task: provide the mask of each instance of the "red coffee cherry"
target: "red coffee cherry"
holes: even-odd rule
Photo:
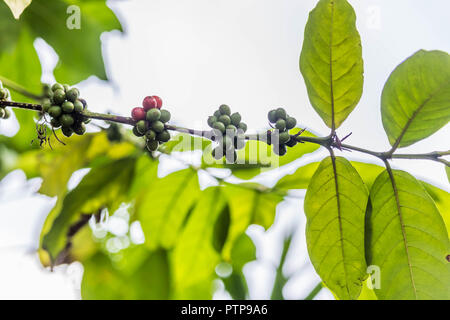
[[[157,108],[160,109],[161,109],[163,102],[162,104],[162,99],[158,96],[152,96],[157,102]]]
[[[131,114],[132,118],[136,121],[143,120],[145,120],[146,116],[146,110],[145,112],[144,108],[137,107],[132,109]]]
[[[146,96],[143,101],[142,104],[143,107],[145,111],[147,111],[151,109],[159,107],[158,106],[158,100],[153,96]]]

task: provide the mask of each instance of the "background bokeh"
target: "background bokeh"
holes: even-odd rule
[[[309,104],[305,86],[298,67],[298,60],[308,13],[316,4],[316,0],[197,0],[187,1],[169,0],[133,1],[107,1],[124,26],[124,33],[113,32],[102,35],[103,54],[110,83],[92,77],[77,85],[93,110],[127,115],[133,107],[138,106],[146,95],[156,94],[162,97],[165,105],[171,110],[174,124],[199,129],[206,128],[206,119],[220,104],[226,103],[241,114],[252,132],[267,128],[266,114],[273,106],[283,106],[305,127],[320,135],[326,135],[329,131]],[[437,49],[450,52],[449,19],[450,2],[442,0],[367,0],[351,2],[357,14],[357,24],[362,40],[365,74],[364,93],[359,105],[337,132],[342,136],[352,132],[348,142],[375,150],[387,150],[389,145],[381,124],[380,107],[380,94],[385,81],[395,66],[419,49]],[[82,267],[79,263],[57,267],[53,273],[41,267],[36,254],[40,230],[46,215],[55,203],[55,199],[35,194],[40,185],[40,179],[26,180],[22,171],[13,171],[0,182],[0,298],[78,299]],[[278,206],[275,224],[265,233],[262,227],[252,226],[247,231],[257,245],[257,260],[246,265],[245,273],[249,280],[250,299],[269,299],[284,236],[289,233],[295,232],[284,270],[289,280],[283,291],[285,299],[302,299],[320,281],[307,257],[304,235],[303,192],[297,192]],[[420,178],[450,192],[450,187],[442,165],[433,162],[398,160],[393,162],[393,167],[401,167]],[[424,152],[445,149],[450,137],[450,128],[446,126],[436,134],[403,150],[407,152]],[[34,42],[43,67],[42,82],[54,82],[52,71],[57,61],[57,55],[41,38]],[[300,159],[279,170],[259,176],[256,181],[271,186],[280,175],[292,172],[301,165],[320,159],[323,154],[315,152]],[[12,136],[18,131],[17,121],[0,123],[0,133]],[[177,169],[183,164],[167,159],[162,162],[161,176]],[[73,188],[87,171],[83,169],[72,177],[68,186]],[[356,160],[377,161],[359,154],[346,153],[346,157]],[[325,288],[316,299],[334,298]],[[228,298],[227,294],[219,288],[215,298]],[[211,181],[205,180],[201,185],[206,186]],[[189,161],[199,161],[194,156]]]

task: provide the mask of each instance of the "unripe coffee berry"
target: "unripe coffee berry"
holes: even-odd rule
[[[165,128],[163,123],[160,121],[156,121],[154,122],[153,122],[151,126],[152,130],[153,130],[157,133],[161,133],[164,129]]]
[[[83,111],[84,107],[83,103],[79,100],[77,100],[73,103],[74,107],[74,111],[78,113],[81,113]]]
[[[226,126],[226,133],[229,134],[231,133],[232,134],[236,133],[237,129],[234,125],[230,124],[231,125]]]
[[[72,101],[70,102],[75,102],[78,98],[79,97],[79,93],[78,89],[74,88],[72,88],[66,92],[66,96],[67,100]]]
[[[8,91],[4,88],[0,88],[0,99],[6,99],[8,96]]]
[[[287,129],[291,129],[295,127],[297,123],[297,120],[295,118],[291,117],[288,116],[286,120],[286,127]]]
[[[231,120],[229,116],[227,115],[221,115],[218,119],[218,121],[222,122],[225,126],[228,126],[231,122]]]
[[[218,110],[216,110],[213,115],[218,119],[221,115],[220,111]]]
[[[247,130],[247,125],[245,123],[241,122],[238,127],[240,129],[245,133]]]
[[[54,93],[52,98],[54,103],[59,105],[64,102],[65,98],[66,98],[66,94],[65,94],[64,90],[60,89],[57,89]]]
[[[156,151],[159,145],[159,142],[156,140],[150,140],[149,142],[148,140],[146,145],[148,150],[151,151]]]
[[[50,107],[48,111],[49,115],[54,118],[58,118],[62,113],[62,111],[60,107],[55,105],[54,105]]]
[[[65,103],[64,101],[61,107],[63,111],[63,112],[68,113],[69,113],[73,112],[74,108],[74,104],[73,103],[69,101],[65,101]]]
[[[74,123],[74,119],[71,115],[67,114],[63,114],[60,118],[60,121],[63,127],[69,127],[73,125]]]
[[[276,110],[276,117],[277,119],[281,119],[286,120],[287,115],[285,110],[283,108],[279,108],[277,109]]]
[[[86,132],[86,128],[85,124],[81,122],[82,123],[77,124],[73,127],[74,133],[78,135],[82,135]]]
[[[141,120],[136,123],[136,127],[139,132],[139,133],[144,134],[148,130],[146,121],[142,120]]]
[[[5,109],[0,107],[0,118],[2,118],[2,120],[5,114]]]
[[[286,129],[286,124],[285,120],[281,119],[280,119],[276,122],[275,126],[278,130],[283,131]]]
[[[161,116],[161,113],[159,109],[155,108],[148,110],[146,114],[146,118],[148,121],[153,122],[159,120]]]
[[[145,134],[146,138],[149,140],[154,140],[156,137],[156,133],[152,130],[148,130]]]
[[[42,104],[42,109],[44,112],[48,112],[48,110],[49,110],[51,106],[51,102],[50,99],[47,98],[46,100],[45,98]]]
[[[241,116],[238,112],[234,112],[236,113],[231,114],[230,119],[231,117],[231,124],[232,124],[237,127],[241,121],[242,117]]]
[[[222,134],[226,132],[225,131],[226,129],[224,124],[223,123],[218,121],[214,123],[213,128],[221,132]]]
[[[212,155],[216,160],[220,160],[225,154],[222,147],[218,146],[214,149],[213,148]]]
[[[219,107],[219,111],[221,115],[228,115],[228,117],[231,113],[231,110],[229,106],[224,104]]]
[[[140,132],[138,130],[136,126],[134,126],[132,130],[133,134],[138,137],[143,137],[141,136],[145,135]]]
[[[277,115],[276,110],[272,110],[270,111],[269,111],[268,115],[268,119],[270,123],[275,123],[277,120]]]
[[[162,131],[162,132],[157,134],[156,139],[161,142],[168,142],[170,139],[170,133],[166,130]]]
[[[288,142],[290,139],[290,134],[286,131],[279,134],[279,142],[280,144],[284,144]]]
[[[59,119],[55,118],[52,118],[50,122],[53,128],[59,128],[61,125],[61,121],[60,123]]]
[[[70,137],[73,133],[73,131],[71,127],[64,127],[64,125],[61,129],[62,133],[67,137]]]
[[[171,115],[169,111],[167,110],[160,110],[161,114],[160,118],[159,120],[164,123],[166,123],[171,119]]]
[[[285,145],[279,145],[278,148],[274,145],[273,152],[274,150],[274,153],[280,156],[282,156],[286,154],[287,150]]]
[[[63,84],[64,91],[67,93],[70,89],[70,86],[67,84]]]
[[[214,116],[209,116],[207,122],[210,127],[213,128],[214,123],[217,122],[217,118]]]
[[[54,92],[59,89],[62,90],[64,90],[64,88],[61,84],[57,83],[55,83],[51,88],[53,92]]]
[[[137,108],[133,108],[131,112],[131,116],[135,121],[144,120],[146,117],[146,113],[144,109],[139,107],[135,107]]]

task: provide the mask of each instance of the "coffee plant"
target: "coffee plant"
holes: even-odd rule
[[[306,241],[310,261],[322,280],[306,299],[311,299],[325,286],[339,299],[450,299],[450,193],[418,179],[404,170],[393,169],[390,164],[393,159],[427,160],[440,163],[450,179],[450,150],[416,154],[400,153],[399,149],[409,146],[430,136],[450,121],[450,56],[447,52],[419,50],[398,65],[389,76],[382,91],[380,108],[382,123],[391,147],[385,151],[375,151],[345,143],[337,130],[357,106],[363,92],[363,65],[361,41],[356,25],[355,11],[346,0],[320,0],[310,13],[305,29],[299,64],[311,105],[330,130],[328,136],[317,136],[297,126],[297,120],[288,114],[288,108],[267,106],[267,131],[251,134],[240,114],[223,103],[205,121],[211,130],[198,130],[170,124],[171,114],[163,105],[162,99],[155,95],[144,97],[142,106],[131,108],[131,117],[92,112],[78,89],[65,84],[41,84],[37,76],[23,77],[13,68],[24,61],[18,57],[21,49],[33,51],[32,40],[37,37],[53,39],[66,36],[64,29],[56,36],[47,34],[44,27],[30,28],[41,6],[45,6],[58,23],[58,5],[33,0],[20,18],[21,28],[3,3],[0,12],[8,28],[14,28],[16,52],[12,55],[0,51],[0,119],[8,119],[13,108],[22,130],[13,138],[1,137],[1,150],[16,154],[14,164],[0,166],[2,176],[14,169],[22,169],[29,178],[41,177],[43,181],[39,193],[58,198],[55,206],[49,213],[41,233],[39,254],[42,264],[51,267],[79,260],[85,266],[81,291],[84,299],[205,299],[212,298],[212,284],[219,276],[233,299],[248,298],[246,279],[242,271],[244,265],[255,258],[255,247],[245,232],[250,223],[269,228],[274,220],[276,206],[294,189],[305,189]],[[49,41],[61,58],[54,75],[60,82],[77,83],[91,74],[106,80],[100,53],[90,47],[79,45],[68,50],[58,41]],[[213,174],[210,168],[230,169],[233,176],[249,181],[261,172],[285,165],[320,148],[326,149],[329,155],[319,162],[312,162],[283,177],[272,187],[252,182],[237,182]],[[98,229],[105,217],[123,212],[125,207],[129,223],[139,222],[145,237],[144,245],[131,241],[129,236],[118,236],[106,231],[100,237]],[[101,16],[95,26],[86,19],[86,35],[78,34],[72,43],[83,43],[83,36],[98,40],[99,30],[121,30],[120,23],[102,1],[97,1],[89,11]],[[186,168],[160,178],[157,173],[161,154],[176,158],[175,152],[187,152],[200,149],[203,154],[200,167],[188,163]],[[286,280],[281,271],[290,242],[290,235],[285,243],[272,294],[272,299],[283,299],[281,291]],[[74,190],[67,190],[67,183],[72,173],[82,168],[91,168]],[[350,161],[346,157],[350,151],[373,156],[380,165]],[[216,181],[217,185],[200,190],[198,172],[204,172]],[[224,262],[231,267],[231,275],[218,276],[214,270]],[[36,70],[37,56],[25,61],[28,66],[19,70]],[[51,149],[44,151],[31,141],[49,142]],[[90,120],[102,121],[107,127],[91,123],[93,130],[85,132]],[[8,88],[17,94],[11,96]]]

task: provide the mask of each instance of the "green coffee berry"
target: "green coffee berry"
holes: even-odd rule
[[[228,115],[228,117],[231,113],[231,110],[229,106],[224,104],[223,104],[219,107],[219,111],[221,115]]]
[[[225,126],[229,126],[227,125],[231,124],[231,120],[229,116],[227,115],[221,115],[218,119],[218,121],[222,122]]]
[[[42,110],[47,113],[50,108],[52,104],[51,103],[51,102],[49,98],[47,98],[43,100],[42,105]]]
[[[70,86],[67,84],[63,84],[64,91],[67,92],[70,90]]]
[[[83,111],[84,107],[83,103],[79,100],[77,100],[73,103],[74,107],[74,111],[78,113],[81,113]]]
[[[166,123],[170,120],[171,116],[170,112],[169,111],[164,109],[165,110],[160,110],[161,114],[160,118],[159,120],[164,123]]]
[[[228,133],[232,133],[232,134],[236,133],[237,129],[236,126],[235,126],[231,124],[229,125],[227,125],[226,128],[226,132]]]
[[[295,118],[291,117],[288,116],[286,119],[286,127],[287,129],[291,129],[295,127],[297,123],[297,120]]]
[[[287,115],[285,109],[281,108],[277,108],[279,109],[276,109],[276,117],[277,119],[281,119],[286,120]]]
[[[163,123],[160,121],[156,121],[152,123],[151,128],[157,133],[161,133],[164,129],[165,128]]]
[[[245,133],[247,130],[247,125],[245,123],[241,122],[238,127],[240,129]]]
[[[220,111],[218,110],[216,110],[213,115],[218,119],[221,115]]]
[[[159,109],[155,108],[148,110],[146,114],[146,119],[151,122],[153,122],[159,120],[161,116],[161,111]]]
[[[149,130],[145,133],[146,138],[149,140],[154,140],[156,137],[156,133],[152,130],[151,129]]]
[[[280,144],[284,144],[288,142],[290,139],[290,134],[286,131],[279,134],[279,142]]]
[[[166,130],[165,130],[161,132],[156,135],[156,139],[161,142],[166,142],[170,140],[170,133]]]
[[[216,160],[220,160],[225,154],[222,147],[221,146],[217,146],[216,148],[212,150],[212,155]]]
[[[55,118],[52,118],[50,122],[53,128],[57,128],[61,127],[61,123],[59,119]]]
[[[213,128],[214,123],[217,122],[217,117],[215,116],[209,116],[207,122],[210,127]]]
[[[4,108],[4,112],[3,119],[9,119],[11,115],[11,111],[8,109]]]
[[[132,130],[133,134],[138,137],[141,137],[145,134],[143,134],[138,131],[136,126],[134,126]]]
[[[234,112],[236,113],[231,114],[230,119],[231,117],[231,124],[232,124],[237,127],[241,121],[242,117],[241,116],[238,112]]]
[[[137,122],[136,125],[137,130],[142,134],[145,134],[148,128],[147,124],[145,120],[141,120]]]
[[[156,140],[150,140],[148,141],[147,141],[146,145],[148,150],[151,151],[156,151],[159,145],[159,142]]]
[[[281,119],[279,119],[278,121],[277,119],[275,126],[278,130],[283,131],[286,129],[286,124],[285,120]]]
[[[218,121],[214,123],[213,128],[217,130],[222,133],[225,133],[226,128],[224,124],[223,123]]]
[[[0,108],[0,118],[2,118],[2,120],[5,114],[5,109],[1,107]]]
[[[62,133],[67,137],[70,137],[73,133],[73,131],[71,127],[64,127],[64,125],[61,129]]]
[[[74,109],[74,105],[73,103],[69,101],[64,101],[61,107],[61,108],[64,113],[72,113]]]
[[[54,103],[59,105],[63,103],[66,97],[65,91],[61,89],[57,89],[54,93],[53,98],[52,98]]]
[[[236,151],[231,152],[229,151],[225,154],[226,160],[226,162],[229,163],[235,163],[237,159],[237,155]]]
[[[51,88],[53,92],[57,91],[58,89],[63,90],[64,90],[64,89],[63,85],[59,84],[60,83],[55,83]]]
[[[274,145],[273,152],[274,150],[274,153],[280,156],[282,156],[286,154],[287,150],[285,145],[279,145],[278,148]]]
[[[84,123],[80,122],[82,123],[77,123],[77,124],[73,126],[73,131],[74,129],[75,134],[79,135],[83,135],[86,131],[86,127]]]
[[[54,105],[50,107],[48,111],[49,115],[54,118],[58,118],[62,113],[62,109],[58,106],[56,105]]]
[[[60,118],[61,125],[64,127],[69,127],[73,125],[75,121],[74,122],[74,118],[71,115],[67,114],[63,114]]]
[[[79,95],[79,93],[78,89],[74,88],[72,88],[66,92],[66,97],[69,101],[74,102],[78,99]]]
[[[268,119],[270,123],[275,123],[277,121],[277,117],[276,110],[272,110],[270,111],[269,111],[268,115]]]

